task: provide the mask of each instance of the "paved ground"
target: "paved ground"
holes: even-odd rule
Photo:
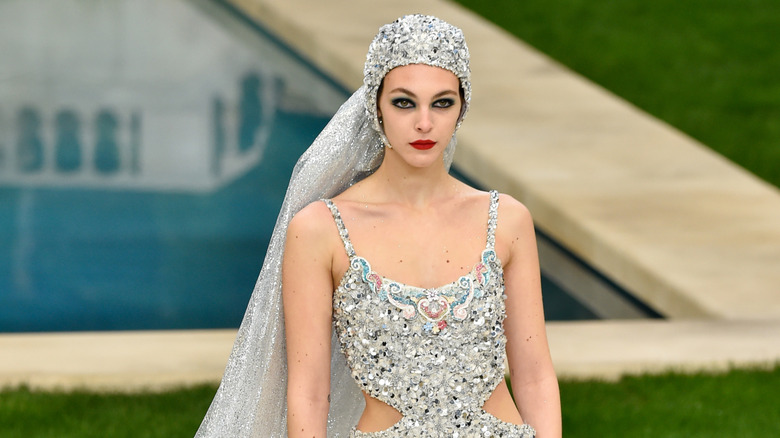
[[[210,331],[187,331],[54,334],[25,334],[0,336],[0,387],[24,384],[37,389],[65,389],[86,388],[103,391],[159,390],[178,386],[219,382],[236,332],[232,330]],[[548,331],[557,373],[564,378],[590,378],[613,379],[621,375],[669,370],[688,371],[708,370],[721,371],[733,366],[765,366],[773,364],[780,358],[780,324],[767,321],[689,321],[681,322],[635,320],[631,321],[597,321],[581,323],[550,323]]]
[[[474,99],[469,116],[460,133],[457,164],[486,185],[511,194],[528,204],[540,228],[671,319],[663,321],[606,321],[549,324],[550,342],[557,370],[562,376],[613,378],[621,374],[671,369],[690,370],[773,364],[780,359],[780,193],[689,138],[567,70],[493,26],[458,7],[440,0],[377,2],[294,0],[229,0],[285,40],[336,79],[353,88],[359,87],[366,47],[380,25],[408,12],[430,12],[463,27],[472,53]],[[0,385],[27,383],[37,387],[88,387],[104,389],[152,388],[219,380],[234,336],[233,331],[124,333],[7,335],[0,337]]]
[[[235,334],[235,330],[216,330],[204,331],[192,331],[64,333],[9,334],[0,336],[0,386],[16,386],[24,384],[37,389],[67,389],[84,388],[109,391],[155,390],[185,385],[219,381],[227,361]]]

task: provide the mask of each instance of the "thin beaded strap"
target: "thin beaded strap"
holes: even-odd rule
[[[355,252],[351,243],[348,232],[344,224],[339,211],[335,204],[329,199],[322,199],[322,201],[326,203],[331,212],[339,232],[341,238],[348,256],[351,260],[355,256]]]
[[[490,190],[490,202],[488,222],[487,237],[487,241],[486,248],[491,250],[494,249],[495,243],[495,233],[497,225],[498,208],[499,194],[497,190]]]

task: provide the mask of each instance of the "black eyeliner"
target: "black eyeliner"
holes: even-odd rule
[[[411,99],[403,97],[399,97],[391,100],[392,105],[403,109],[404,108],[411,108],[416,106],[414,102]],[[408,105],[406,106],[400,106],[398,105],[402,103],[408,103]]]
[[[434,102],[433,106],[441,108],[447,108],[452,106],[456,104],[454,99],[445,98],[447,99],[440,99]],[[446,103],[446,105],[441,107],[440,103]]]

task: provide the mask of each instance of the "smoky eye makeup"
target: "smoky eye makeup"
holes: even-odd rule
[[[414,103],[411,99],[404,97],[396,97],[398,98],[393,98],[391,101],[392,105],[397,107],[400,108],[412,108],[416,105]]]
[[[417,106],[411,99],[404,97],[398,97],[391,100],[392,105],[396,107],[404,109],[409,108],[413,108]],[[455,99],[451,98],[444,98],[435,100],[432,104],[432,107],[437,108],[448,108],[455,105]]]
[[[440,99],[436,100],[433,104],[434,107],[441,108],[447,108],[452,106],[455,105],[455,99],[449,98],[443,98],[445,99]]]

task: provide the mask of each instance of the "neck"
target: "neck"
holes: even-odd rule
[[[458,185],[456,180],[449,175],[445,169],[442,160],[435,165],[423,168],[412,167],[394,158],[392,152],[387,151],[385,158],[380,166],[372,176],[375,183],[379,186],[386,197],[385,201],[402,204],[418,208],[425,207],[439,198],[450,196],[456,192]]]

